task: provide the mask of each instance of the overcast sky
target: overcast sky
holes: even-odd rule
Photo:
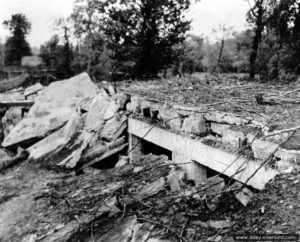
[[[7,19],[9,19],[12,14],[19,13],[24,13],[32,24],[32,29],[30,35],[28,36],[28,40],[32,46],[38,47],[46,41],[54,34],[53,25],[54,20],[61,17],[68,17],[71,13],[74,0],[0,0],[0,38],[3,40],[9,34],[3,27],[2,22]],[[199,35],[203,34],[206,36],[211,36],[212,29],[224,24],[228,26],[233,26],[235,30],[240,31],[246,27],[245,15],[249,6],[247,4],[245,0],[201,0],[201,2],[192,6],[188,15],[192,20],[192,33]]]

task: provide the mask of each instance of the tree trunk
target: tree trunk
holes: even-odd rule
[[[256,58],[257,60],[259,46],[261,42],[263,29],[264,28],[263,23],[263,18],[264,10],[262,4],[262,3],[258,5],[258,11],[256,19],[256,24],[255,35],[253,39],[253,41],[252,50],[250,58],[250,79],[254,79],[256,72]]]
[[[212,73],[215,73],[218,67],[220,66],[223,52],[225,41],[224,36],[221,42],[221,45],[219,53],[219,55],[218,59],[217,64],[213,69]]]

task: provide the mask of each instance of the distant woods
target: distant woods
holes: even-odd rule
[[[300,0],[244,0],[249,7],[246,17],[248,24],[248,28],[241,32],[237,32],[231,27],[223,23],[211,33],[214,41],[203,36],[197,36],[190,34],[190,22],[186,15],[193,2],[189,0],[75,0],[72,16],[68,18],[57,22],[56,27],[61,30],[61,34],[55,35],[40,47],[40,54],[47,67],[56,72],[58,78],[64,78],[82,71],[87,71],[96,81],[111,78],[115,80],[129,78],[145,78],[172,75],[182,76],[196,72],[208,72],[215,73],[226,72],[249,73],[250,79],[290,81],[297,78],[300,73]],[[0,44],[0,63],[7,65],[20,62],[20,56],[31,53],[28,43],[24,40],[30,29],[30,24],[24,15],[16,15],[3,24],[12,32],[5,44]]]
[[[29,45],[26,39],[26,35],[28,35],[31,29],[31,24],[28,20],[24,14],[15,14],[11,16],[11,19],[4,21],[3,24],[11,33],[11,35],[6,41],[4,47],[0,47],[0,52],[2,48],[3,54],[3,64],[7,66],[16,65],[21,65],[21,57],[31,55],[31,50]]]

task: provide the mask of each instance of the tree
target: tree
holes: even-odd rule
[[[12,36],[8,38],[5,44],[5,65],[20,65],[22,57],[29,55],[31,55],[31,50],[29,45],[27,41],[26,40],[26,35],[28,35],[31,28],[31,24],[28,20],[24,14],[13,14],[10,20],[7,20],[3,22],[4,26],[9,29],[10,32],[11,30]]]
[[[113,52],[112,58],[118,63],[130,62],[133,63],[132,68],[133,72],[139,77],[146,76],[156,76],[158,71],[166,68],[176,61],[178,54],[173,46],[183,41],[186,33],[190,26],[190,22],[184,18],[184,11],[188,9],[190,5],[190,0],[130,0],[126,1],[122,0],[112,0],[113,3],[106,7],[108,14],[105,23],[105,32],[109,42],[108,46]]]
[[[298,0],[282,1],[284,0],[273,0],[273,7],[269,17],[269,27],[273,29],[274,34],[276,37],[276,42],[278,46],[277,51],[277,56],[275,64],[275,68],[279,69],[279,65],[282,64],[281,68],[288,69],[300,74],[300,17],[299,13],[300,9],[300,1]]]
[[[220,44],[219,52],[218,57],[217,63],[215,65],[212,71],[212,73],[215,73],[217,69],[218,69],[221,67],[223,54],[225,44],[225,40],[232,36],[233,32],[233,27],[227,27],[224,25],[220,25],[218,28],[213,30],[213,33],[217,35],[217,40]]]
[[[4,45],[1,40],[1,37],[0,39],[0,68],[4,66]]]
[[[71,64],[66,54],[66,46],[65,44],[61,44],[58,35],[54,35],[50,40],[41,46],[39,55],[43,60],[45,64],[50,70],[55,71],[55,76],[59,78],[60,79],[68,78],[69,77],[73,74],[70,68]],[[71,53],[71,48],[69,50]]]
[[[254,25],[254,34],[251,54],[250,57],[250,71],[249,75],[252,80],[255,76],[256,72],[256,62],[258,54],[259,46],[262,40],[263,32],[266,25],[267,13],[267,9],[269,2],[269,0],[252,0],[254,1],[253,5],[251,5],[250,0],[247,0],[250,6],[250,9],[247,14],[247,21],[252,24]]]
[[[103,22],[99,16],[100,14],[104,12],[105,1],[93,0],[76,0],[71,18],[73,22],[74,34],[77,39],[77,51],[75,59],[73,65],[80,69],[85,69],[90,75],[95,75],[96,70],[99,65],[103,59],[107,59],[107,49],[105,45],[105,39],[103,31]]]

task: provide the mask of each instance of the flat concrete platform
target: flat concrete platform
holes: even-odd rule
[[[258,169],[258,172],[246,183],[259,190],[263,189],[266,183],[277,175],[278,172],[268,167],[259,168],[261,164],[253,160],[249,160],[236,154],[229,153],[225,151],[204,144],[199,140],[193,139],[187,136],[177,134],[154,126],[142,121],[133,118],[129,118],[128,127],[128,131],[129,135],[133,135],[173,152],[179,153],[200,164],[220,173],[224,174],[230,177],[232,176],[236,180],[245,183]]]

